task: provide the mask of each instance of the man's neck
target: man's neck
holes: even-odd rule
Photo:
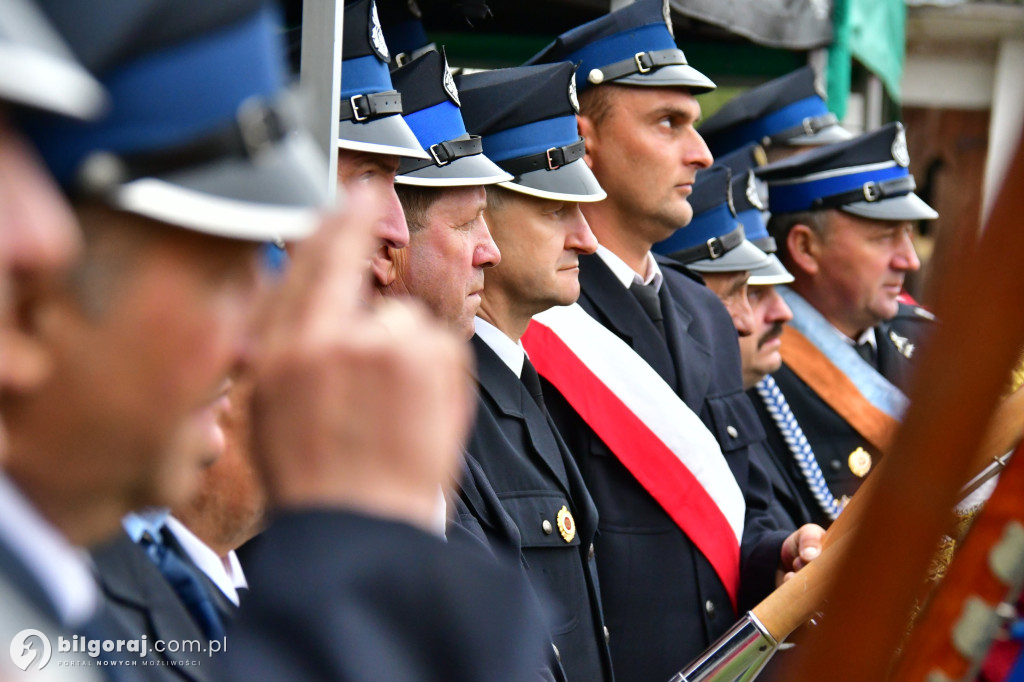
[[[840,319],[829,311],[833,308],[828,301],[822,299],[817,288],[812,283],[798,279],[789,286],[794,292],[798,294],[817,311],[841,334],[856,342],[869,327],[862,324],[853,323],[844,319]]]
[[[623,216],[607,200],[590,204],[582,204],[581,208],[589,224],[599,243],[617,256],[643,278],[647,276],[647,256],[653,245],[641,238],[631,227],[629,220]]]
[[[515,342],[519,341],[529,325],[533,314],[543,311],[530,312],[516,309],[516,307],[511,305],[508,298],[493,290],[489,293],[485,287],[478,316],[498,329]]]

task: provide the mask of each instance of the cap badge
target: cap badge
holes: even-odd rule
[[[385,62],[390,62],[390,54],[386,44],[381,25],[379,20],[376,2],[371,0],[371,5],[369,35],[371,46],[379,58]]]
[[[667,28],[670,34],[674,37],[674,32],[673,25],[671,17],[671,13],[670,0],[663,0],[663,17]]]
[[[568,95],[570,103],[575,113],[580,114],[580,107],[577,94],[576,75],[575,70],[571,76],[568,91]]]
[[[574,520],[570,512],[567,507],[563,505],[557,514],[557,523],[559,531],[562,537],[567,543],[571,543],[576,534],[576,529]]]
[[[909,339],[898,334],[894,331],[890,330],[889,337],[900,353],[905,357],[909,359],[913,355],[915,348],[915,344],[909,341]]]
[[[764,147],[757,145],[752,150],[755,163],[759,167],[767,165],[768,163],[767,155]]]
[[[862,447],[857,447],[848,457],[848,465],[851,472],[857,477],[862,478],[870,471],[872,464],[872,459],[870,454]]]
[[[444,88],[449,97],[457,106],[461,107],[461,103],[459,99],[458,93],[451,71],[445,58],[443,78],[442,79]]]
[[[893,158],[901,167],[908,167],[910,162],[909,153],[904,130],[901,125],[897,130],[893,141],[891,150]]]
[[[759,210],[762,211],[766,210],[764,204],[758,191],[757,182],[752,170],[748,170],[747,177],[747,185],[745,193],[746,197],[750,204]]]

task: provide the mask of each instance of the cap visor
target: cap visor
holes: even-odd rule
[[[883,199],[875,202],[857,202],[844,205],[838,208],[848,213],[863,217],[882,220],[928,220],[938,218],[938,213],[913,192],[905,195]]]
[[[429,155],[425,152],[412,130],[401,116],[397,114],[365,122],[339,121],[338,140],[338,147],[357,151],[421,159],[430,159]]]
[[[107,96],[101,85],[83,68],[71,60],[27,46],[4,41],[0,45],[0,99],[80,119],[92,119],[98,117],[108,106]]]
[[[769,261],[768,265],[751,270],[748,285],[760,286],[769,285],[788,284],[794,282],[794,278],[774,254],[768,254]]]
[[[525,173],[509,182],[501,182],[500,186],[522,193],[546,199],[557,201],[584,202],[595,202],[603,200],[607,196],[594,175],[583,159],[577,160],[553,170],[544,169]]]
[[[717,259],[705,259],[686,264],[693,270],[699,272],[729,272],[752,271],[759,268],[764,267],[770,263],[770,257],[749,241],[745,239],[737,247],[727,252]]]
[[[315,230],[327,198],[327,172],[325,160],[311,137],[305,131],[290,134],[280,143],[264,151],[255,159],[227,158],[202,166],[157,177],[143,178],[126,183],[115,190],[110,198],[118,208],[199,232],[230,238],[253,241],[303,239]]]
[[[432,164],[414,171],[396,176],[395,183],[400,184],[433,187],[477,186],[502,183],[512,180],[512,176],[503,170],[483,154],[476,154],[459,158],[443,166]]]
[[[852,133],[848,131],[840,125],[830,125],[810,135],[801,135],[788,139],[785,144],[791,146],[820,146],[832,144],[852,139],[854,137]]]
[[[696,94],[709,92],[717,87],[709,78],[694,68],[688,65],[677,64],[662,67],[643,74],[637,73],[611,81],[614,83],[643,86],[662,87],[687,87]]]

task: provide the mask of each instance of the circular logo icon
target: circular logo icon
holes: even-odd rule
[[[11,657],[15,665],[24,672],[38,659],[37,669],[42,670],[48,663],[52,654],[51,645],[46,635],[37,629],[25,629],[16,634],[11,643],[10,648]],[[37,640],[41,645],[41,653],[38,647]]]
[[[576,534],[576,529],[573,517],[567,507],[563,505],[557,514],[557,522],[559,531],[562,537],[567,543],[571,543]]]
[[[856,476],[862,478],[870,471],[872,464],[872,457],[863,447],[859,447],[851,453],[848,458],[848,465],[851,472]]]
[[[369,35],[371,46],[379,58],[385,62],[390,62],[390,54],[387,46],[379,19],[375,0],[371,0]]]

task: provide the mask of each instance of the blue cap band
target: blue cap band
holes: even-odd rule
[[[769,137],[799,125],[806,119],[827,114],[829,110],[824,100],[815,94],[806,98],[792,103],[760,118],[740,126],[729,132],[715,137],[715,147],[721,149],[735,149],[751,142],[761,142],[764,137]]]
[[[679,229],[670,237],[654,246],[654,250],[659,253],[666,254],[672,254],[705,243],[711,238],[720,237],[734,230],[737,225],[737,220],[729,209],[728,204],[724,202],[694,217],[688,225]]]
[[[26,126],[26,131],[37,144],[44,160],[57,180],[66,186],[72,181],[80,163],[92,151],[103,150],[119,153],[152,151],[181,144],[216,129],[235,118],[241,101],[253,96],[271,99],[282,89],[285,77],[283,56],[278,34],[279,18],[274,10],[265,8],[246,20],[188,42],[143,57],[111,71],[101,80],[112,101],[110,114],[97,123],[83,124],[61,119],[32,117],[41,124]]]
[[[582,62],[578,70],[579,77],[577,85],[581,91],[590,85],[588,78],[590,71],[631,57],[640,52],[648,52],[666,49],[676,49],[677,47],[665,24],[658,22],[613,35],[591,43],[565,57],[568,62]]]
[[[893,162],[885,167],[815,180],[790,184],[774,184],[769,181],[769,205],[772,213],[788,213],[808,210],[815,208],[814,201],[820,198],[825,198],[860,188],[867,182],[880,182],[910,175],[907,168]]]
[[[355,95],[389,91],[394,89],[391,80],[388,64],[378,59],[375,54],[342,61],[342,71],[341,98],[349,98]]]
[[[542,152],[553,147],[560,147],[579,141],[579,136],[576,117],[572,115],[538,121],[484,136],[483,145],[485,155],[497,162],[512,158],[516,158]]]
[[[752,209],[737,213],[737,220],[743,224],[745,236],[747,240],[752,241],[767,238],[769,235],[767,230],[765,214],[761,211],[757,209]]]
[[[446,100],[438,104],[413,113],[402,115],[425,150],[438,143],[454,139],[467,134],[460,110],[454,103]]]

